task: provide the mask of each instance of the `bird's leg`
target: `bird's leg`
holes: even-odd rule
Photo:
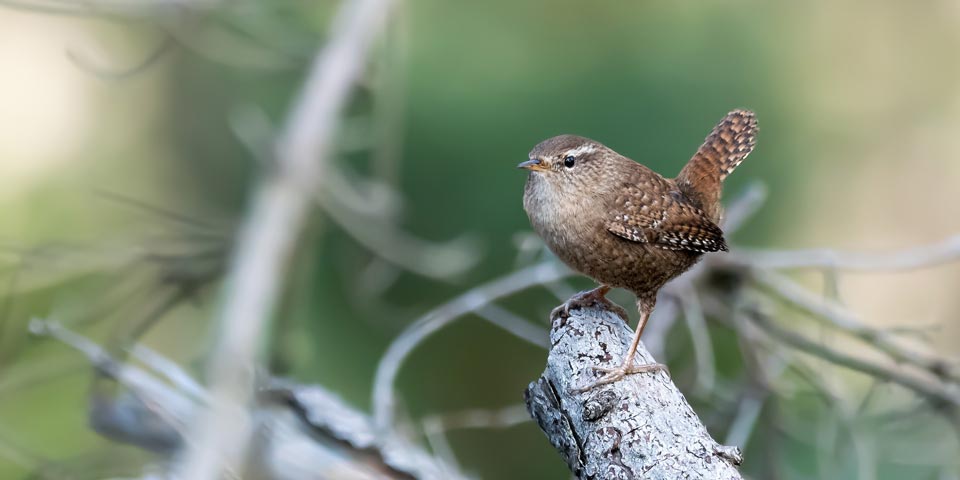
[[[615,313],[619,316],[627,323],[628,317],[626,310],[606,298],[606,294],[610,291],[612,287],[605,285],[601,285],[594,289],[580,292],[569,299],[563,304],[555,308],[551,313],[551,319],[561,314],[565,317],[569,317],[570,310],[599,305]]]
[[[595,371],[602,372],[606,374],[595,382],[585,387],[576,390],[579,394],[590,390],[596,387],[615,382],[630,374],[661,371],[667,371],[667,366],[658,363],[639,365],[634,365],[634,359],[642,334],[643,330],[650,315],[650,310],[641,308],[640,315],[640,320],[628,351],[623,363],[618,367],[614,368],[598,367],[591,367]]]

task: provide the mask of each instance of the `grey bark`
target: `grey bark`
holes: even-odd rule
[[[546,368],[540,378],[529,385],[525,395],[528,410],[576,476],[581,479],[727,479],[742,479],[737,467],[742,462],[739,448],[722,446],[713,439],[666,372],[635,374],[614,383],[579,394],[576,390],[593,382],[599,376],[590,367],[619,367],[630,343],[633,331],[613,312],[598,308],[572,310],[569,317],[557,316],[552,319],[551,345]],[[636,360],[641,363],[655,363],[654,359],[641,343]]]

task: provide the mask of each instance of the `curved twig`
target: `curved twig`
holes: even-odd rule
[[[176,43],[170,34],[164,33],[163,37],[160,43],[155,47],[141,60],[137,63],[131,66],[123,68],[108,67],[100,65],[78,51],[71,48],[67,48],[67,58],[79,68],[92,74],[102,79],[114,81],[122,80],[142,72],[159,61],[165,55],[172,50]]]
[[[379,429],[388,431],[393,424],[393,418],[395,401],[394,384],[398,373],[405,359],[424,339],[463,315],[479,310],[500,298],[534,286],[554,281],[572,274],[569,270],[553,261],[547,261],[512,273],[475,288],[436,308],[413,323],[393,341],[379,362],[374,380],[372,403],[374,412],[374,421]]]

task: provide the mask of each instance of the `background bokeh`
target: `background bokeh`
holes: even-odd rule
[[[543,0],[521,2],[418,0],[403,3],[371,60],[371,75],[359,86],[339,132],[335,179],[374,199],[372,214],[324,204],[304,241],[269,338],[264,338],[265,363],[277,374],[331,388],[357,407],[369,409],[371,383],[378,358],[403,327],[443,301],[530,262],[528,223],[520,203],[524,174],[513,168],[539,140],[563,132],[592,137],[668,176],[676,173],[723,114],[736,106],[756,110],[761,127],[757,150],[726,182],[727,199],[757,180],[770,191],[762,210],[732,238],[733,245],[775,248],[826,247],[872,251],[928,243],[960,232],[960,143],[960,3],[949,1],[674,2]],[[51,317],[105,343],[125,336],[142,319],[159,316],[142,341],[200,374],[210,343],[221,266],[217,250],[244,212],[251,184],[270,163],[256,143],[278,128],[336,6],[329,2],[243,0],[202,8],[108,17],[43,12],[0,3],[0,345],[0,478],[95,478],[133,473],[149,456],[101,439],[85,425],[91,368],[60,344],[27,335],[30,317]],[[746,449],[745,472],[756,478],[958,478],[957,434],[934,413],[895,422],[879,415],[859,418],[853,427],[871,440],[868,461],[841,438],[825,438],[837,415],[814,395],[799,395],[767,405]],[[427,340],[403,368],[398,384],[410,422],[429,414],[519,404],[524,387],[543,370],[545,352],[469,316]],[[909,274],[843,276],[840,297],[872,324],[883,327],[938,326],[930,349],[957,355],[960,268],[948,265]],[[460,464],[483,478],[565,478],[567,470],[534,423],[507,428],[450,431],[449,440]],[[501,305],[542,324],[558,299],[542,288],[514,296]],[[732,332],[712,323],[719,374],[732,382],[743,375]],[[725,413],[709,395],[688,394],[716,437],[724,438]],[[434,271],[416,273],[397,265],[394,247],[426,248]],[[670,334],[665,362],[680,369],[691,362],[688,334],[679,327]],[[181,296],[182,277],[198,286]],[[587,288],[589,280],[574,279],[571,288]],[[692,382],[682,375],[676,380],[686,392]],[[625,291],[612,298],[633,305]],[[852,386],[868,383],[849,374]]]

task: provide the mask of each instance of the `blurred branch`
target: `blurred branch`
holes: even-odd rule
[[[426,434],[441,433],[457,429],[480,428],[484,429],[495,428],[507,428],[531,421],[529,414],[524,404],[517,404],[494,410],[484,409],[473,409],[441,414],[435,414],[424,417],[422,421]]]
[[[479,260],[478,248],[472,238],[465,236],[447,242],[435,242],[422,239],[403,230],[396,225],[403,201],[402,195],[389,185],[377,180],[355,178],[337,165],[329,163],[315,196],[316,203],[328,216],[331,221],[342,228],[344,232],[372,254],[401,269],[434,279],[447,280],[457,277],[476,265]],[[266,143],[272,126],[263,110],[250,106],[234,110],[230,117],[231,126],[235,135],[261,163],[268,164]]]
[[[745,273],[747,277],[758,283],[761,287],[773,293],[774,297],[781,300],[819,320],[825,321],[831,326],[847,333],[877,348],[895,359],[915,366],[938,376],[949,378],[955,381],[960,380],[955,369],[958,363],[955,359],[947,359],[927,352],[909,348],[902,344],[889,332],[866,325],[844,307],[830,300],[816,296],[789,279],[774,272],[753,269]]]
[[[771,269],[834,269],[855,272],[898,272],[926,268],[960,260],[960,234],[936,243],[885,253],[848,252],[826,249],[794,250],[769,250],[739,249],[729,254],[725,261],[758,268]]]
[[[305,59],[302,49],[279,48],[266,42],[235,22],[230,21],[229,11],[236,6],[248,2],[226,2],[216,0],[0,0],[0,7],[41,14],[71,16],[112,21],[125,24],[150,25],[160,30],[165,38],[160,46],[135,66],[117,71],[95,64],[72,48],[67,48],[67,57],[80,69],[101,78],[117,80],[142,72],[174,47],[183,47],[204,58],[230,67],[276,70],[291,70],[299,68]],[[251,16],[245,12],[236,16]]]
[[[709,331],[696,290],[688,283],[684,283],[680,294],[679,303],[689,331],[694,348],[694,355],[697,367],[695,385],[701,394],[713,391],[716,377],[715,358]]]
[[[942,381],[934,376],[922,376],[908,371],[901,367],[884,365],[878,362],[869,360],[832,348],[809,339],[795,332],[786,329],[770,319],[767,315],[755,310],[746,310],[748,318],[768,334],[786,344],[810,354],[848,368],[868,374],[882,380],[899,384],[932,400],[937,404],[946,404],[955,408],[960,406],[960,386]]]
[[[493,303],[491,303],[479,309],[474,312],[474,313],[496,326],[531,344],[545,349],[549,348],[549,336],[546,329],[527,320]]]
[[[324,211],[353,238],[361,245],[382,259],[403,269],[429,278],[446,279],[460,275],[477,264],[478,258],[477,249],[467,237],[445,243],[435,243],[424,241],[388,224],[382,219],[365,218],[350,204],[339,200],[336,196],[328,195],[319,203]]]
[[[555,281],[571,274],[569,270],[553,261],[547,261],[542,263],[522,269],[477,287],[436,308],[407,327],[391,344],[379,362],[374,380],[372,401],[373,405],[375,422],[378,428],[386,432],[392,428],[395,402],[394,384],[398,373],[406,357],[426,338],[463,315],[480,310],[498,299],[535,286]]]
[[[73,0],[0,0],[0,6],[31,12],[46,14],[98,17],[135,18],[145,18],[154,16],[174,7],[181,2],[170,0],[149,0],[138,2],[102,0],[77,1]],[[197,5],[210,2],[196,1]]]
[[[392,0],[348,0],[335,18],[329,41],[319,53],[278,139],[274,171],[262,180],[255,193],[249,215],[239,233],[227,278],[223,304],[218,320],[219,333],[209,366],[211,403],[195,423],[190,433],[191,446],[179,469],[183,477],[193,479],[217,479],[227,472],[239,475],[252,430],[252,419],[247,409],[253,397],[255,355],[281,288],[288,263],[293,255],[297,240],[303,228],[327,159],[331,152],[340,114],[356,81],[361,77],[373,40],[385,26]]]
[[[540,378],[529,385],[525,395],[528,410],[577,478],[641,478],[659,480],[682,478],[742,479],[736,467],[742,460],[739,448],[721,446],[711,437],[690,406],[665,372],[631,375],[617,382],[582,393],[577,389],[594,380],[592,367],[614,367],[619,365],[631,341],[632,332],[614,313],[595,308],[573,310],[568,318],[559,316],[552,319],[551,346],[546,368]],[[654,363],[653,359],[641,344],[637,354],[639,363]]]
[[[258,439],[254,449],[245,459],[245,465],[255,471],[254,477],[297,480],[304,478],[403,479],[457,480],[466,478],[457,469],[431,456],[415,445],[397,436],[384,436],[375,432],[371,418],[346,405],[335,395],[318,386],[296,385],[279,380],[271,380],[269,387],[261,391],[254,406],[254,421]],[[131,354],[148,369],[116,361],[102,347],[54,322],[33,319],[30,330],[35,334],[52,337],[83,354],[103,378],[115,380],[125,391],[115,397],[94,393],[89,419],[95,430],[114,441],[135,445],[171,459],[190,443],[182,433],[210,397],[209,393],[172,361],[142,347],[136,347]]]
[[[740,229],[744,223],[758,211],[765,201],[767,196],[767,189],[762,183],[754,182],[747,186],[744,192],[729,205],[725,210],[722,225],[723,231],[728,235]]]
[[[164,33],[158,45],[151,50],[140,61],[133,65],[123,68],[109,67],[98,64],[86,55],[74,49],[67,49],[67,56],[77,67],[103,79],[115,81],[124,79],[142,72],[156,63],[166,54],[171,51],[175,45],[173,37],[168,34]]]
[[[421,422],[424,436],[433,451],[450,464],[456,464],[456,457],[447,439],[446,433],[452,430],[474,428],[481,429],[508,428],[532,421],[524,405],[518,404],[495,410],[474,409],[443,414],[430,415],[423,418]]]

